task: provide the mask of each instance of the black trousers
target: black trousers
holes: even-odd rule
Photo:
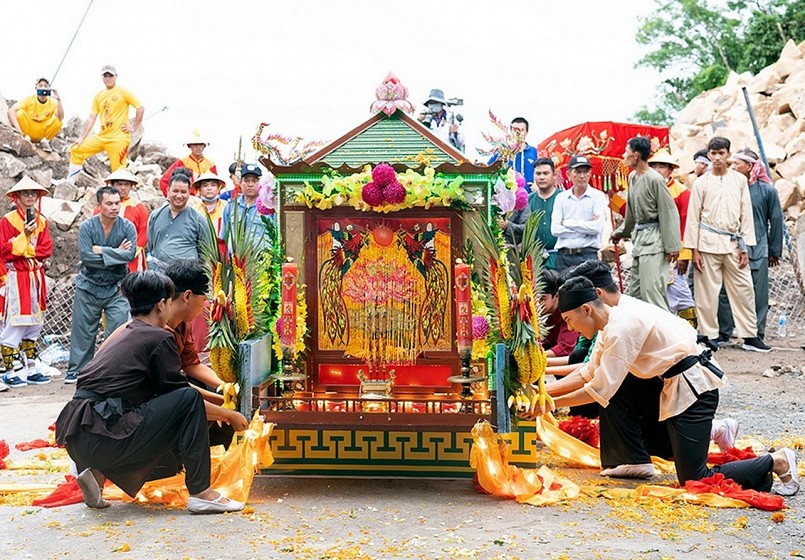
[[[672,446],[665,423],[659,421],[659,399],[664,384],[661,378],[641,379],[629,373],[606,408],[599,405],[600,421],[600,455],[602,467],[608,468],[626,464],[644,464],[652,462],[649,456],[653,455],[668,459],[672,456]],[[707,436],[709,442],[709,430]]]
[[[598,260],[598,249],[592,248],[585,248],[582,252],[571,254],[558,249],[555,264],[555,269],[560,272],[562,272],[572,267],[588,260]]]
[[[91,467],[101,472],[130,496],[135,497],[145,482],[174,475],[184,468],[186,472],[186,486],[191,494],[198,494],[210,486],[210,455],[206,416],[203,399],[197,390],[187,387],[161,395],[145,403],[139,410],[144,419],[130,436],[119,440],[86,432],[82,432],[68,439],[66,445],[69,454],[76,463],[79,472]]]
[[[697,401],[682,413],[665,421],[673,451],[678,480],[683,485],[688,480],[698,480],[720,472],[726,477],[734,480],[744,488],[767,492],[771,489],[773,460],[769,453],[757,458],[733,462],[711,468],[706,465],[712,423],[718,403],[719,395],[717,389],[700,394]]]

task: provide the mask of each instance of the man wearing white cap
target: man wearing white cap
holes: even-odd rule
[[[36,341],[43,326],[44,314],[46,306],[46,287],[43,264],[52,254],[53,246],[47,222],[37,209],[38,202],[41,196],[49,193],[46,189],[28,177],[24,177],[6,193],[16,207],[0,219],[0,253],[6,273],[0,298],[0,312],[2,319],[0,338],[3,364],[5,369],[0,390],[32,384],[46,384],[51,380],[38,369]],[[24,360],[19,351],[25,355]]]
[[[88,158],[102,151],[108,154],[112,171],[126,166],[128,152],[131,140],[131,133],[140,127],[145,109],[138,99],[129,91],[116,85],[117,71],[112,65],[105,65],[101,71],[105,89],[98,93],[93,100],[86,127],[71,149],[67,180],[73,182],[82,169],[83,162]],[[99,115],[100,117],[100,133],[89,136]],[[133,123],[129,124],[129,106],[136,109]]]
[[[145,247],[147,243],[147,227],[149,215],[147,207],[139,200],[130,196],[132,189],[139,185],[139,179],[126,169],[118,169],[105,179],[106,185],[116,188],[120,195],[120,211],[123,217],[134,223],[137,234],[137,244],[135,257],[128,266],[130,272],[142,271],[146,269],[145,252]],[[100,208],[96,206],[94,213],[95,216],[100,212]]]
[[[201,175],[208,172],[217,173],[216,165],[202,154],[208,143],[198,130],[193,130],[185,145],[189,148],[191,152],[188,156],[176,160],[166,171],[160,179],[160,189],[167,198],[168,187],[171,175],[176,168],[183,167],[189,169],[192,173],[193,178],[197,178]]]

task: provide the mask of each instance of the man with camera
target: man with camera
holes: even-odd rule
[[[463,105],[463,99],[454,99],[446,100],[443,91],[439,89],[432,89],[428,98],[424,103],[426,109],[419,114],[418,119],[425,127],[431,130],[439,139],[460,151],[464,152],[464,137],[460,127],[463,117],[447,111],[447,107],[453,105]]]
[[[47,152],[52,151],[49,143],[58,133],[61,129],[64,116],[64,111],[58,92],[50,87],[49,81],[41,77],[36,83],[36,94],[15,103],[8,111],[8,117],[11,125],[34,143],[38,143],[43,150]]]
[[[85,129],[71,149],[67,181],[74,182],[86,159],[102,151],[108,154],[112,171],[126,167],[128,152],[131,140],[131,134],[141,126],[145,108],[130,91],[116,85],[117,72],[113,66],[107,65],[102,68],[102,78],[105,88],[95,96]],[[99,115],[100,117],[100,133],[89,136]],[[134,107],[136,111],[133,122],[129,124],[129,107]]]
[[[0,383],[0,390],[50,382],[49,378],[42,373],[53,373],[38,361],[35,342],[43,326],[44,314],[46,306],[46,289],[44,263],[51,255],[53,247],[47,221],[38,211],[37,207],[40,196],[48,194],[48,190],[28,177],[24,177],[5,193],[16,207],[0,219],[0,257],[4,274],[0,292],[0,348],[5,372]]]

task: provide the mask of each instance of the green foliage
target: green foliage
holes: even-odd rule
[[[635,66],[653,68],[659,72],[662,81],[658,88],[656,107],[643,107],[633,116],[634,121],[668,125],[674,114],[700,93],[723,85],[731,71],[739,72],[750,71],[754,73],[776,61],[785,43],[791,38],[797,43],[805,39],[805,0],[730,0],[725,3],[706,0],[656,0],[656,8],[650,17],[642,18],[635,39],[639,44],[650,48]]]

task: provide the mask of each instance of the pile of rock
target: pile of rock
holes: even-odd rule
[[[12,105],[14,101],[6,102],[0,95],[0,192],[5,192],[25,175],[51,190],[51,196],[42,199],[42,212],[52,225],[51,232],[56,250],[46,273],[53,278],[62,277],[75,272],[78,259],[77,244],[77,230],[81,222],[92,215],[96,206],[95,193],[111,170],[105,152],[88,159],[73,185],[63,180],[67,174],[70,147],[79,137],[85,126],[85,121],[75,117],[68,122],[56,138],[51,142],[52,152],[47,152],[27,140],[8,124],[5,108]],[[165,200],[159,188],[159,180],[162,174],[175,160],[160,143],[141,143],[142,134],[141,130],[133,135],[128,169],[140,178],[141,184],[135,193],[150,209],[161,206]],[[0,212],[5,213],[9,208],[8,199],[0,195]]]
[[[708,140],[714,136],[725,136],[731,140],[733,152],[747,147],[759,153],[742,87],[746,88],[756,119],[764,147],[787,219],[793,221],[805,212],[805,41],[799,44],[789,41],[783,49],[779,60],[753,76],[749,73],[731,75],[724,86],[699,94],[680,113],[670,132],[671,147],[681,166],[680,172],[691,173],[693,166],[693,154],[706,146]]]

